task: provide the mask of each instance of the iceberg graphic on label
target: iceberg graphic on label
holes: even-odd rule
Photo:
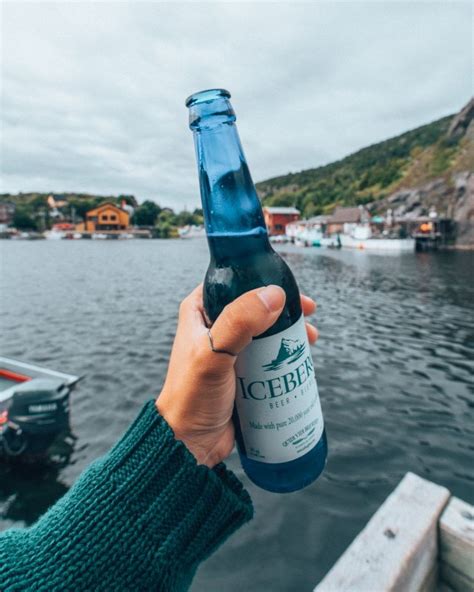
[[[277,357],[269,363],[262,366],[266,371],[273,371],[279,369],[285,364],[291,363],[299,359],[305,353],[305,343],[295,339],[282,338]]]

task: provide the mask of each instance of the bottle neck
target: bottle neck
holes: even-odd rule
[[[210,238],[217,239],[221,237],[258,236],[268,241],[267,233],[262,210],[243,151],[235,123],[235,114],[228,99],[230,95],[225,91],[216,90],[199,93],[190,98],[187,103],[190,108],[190,126],[193,132],[198,167],[201,197],[206,229],[211,249],[214,241]]]
[[[252,234],[266,232],[262,209],[244,156],[235,124],[222,124],[210,129],[194,133],[194,138],[199,170],[199,177],[201,196],[207,234],[214,236],[219,235]]]

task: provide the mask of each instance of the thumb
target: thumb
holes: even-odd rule
[[[225,307],[212,326],[212,335],[214,348],[237,354],[247,345],[251,342],[252,338],[261,334],[273,325],[282,311],[286,297],[284,290],[276,285],[271,285],[247,292]]]

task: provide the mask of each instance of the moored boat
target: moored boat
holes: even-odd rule
[[[283,244],[287,243],[291,240],[287,235],[283,234],[284,235],[271,235],[269,238],[270,242],[276,244]]]
[[[66,237],[66,233],[53,228],[53,229],[49,230],[44,233],[44,237],[49,240],[60,240],[65,238]]]
[[[0,357],[0,458],[9,459],[47,457],[53,445],[60,435],[70,431],[69,400],[71,391],[80,379],[79,377],[12,359]]]
[[[43,235],[45,239],[51,240],[55,240],[70,239],[74,238],[75,227],[72,223],[58,223],[53,225],[51,229],[44,232]]]
[[[410,238],[401,239],[391,238],[379,238],[359,239],[346,235],[340,235],[342,247],[373,251],[411,252],[415,252],[415,240]]]
[[[410,252],[415,252],[415,240],[411,238],[400,238],[385,236],[384,235],[374,236],[369,225],[356,225],[351,229],[350,233],[344,233],[340,234],[341,247],[375,251]]]

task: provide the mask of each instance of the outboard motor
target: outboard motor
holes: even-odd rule
[[[0,425],[0,451],[9,457],[28,455],[45,455],[51,445],[60,434],[69,430],[70,425],[69,408],[69,400],[70,388],[63,380],[55,378],[37,378],[30,381],[24,382],[15,387],[13,395],[9,401],[8,409],[3,413],[3,427]]]

